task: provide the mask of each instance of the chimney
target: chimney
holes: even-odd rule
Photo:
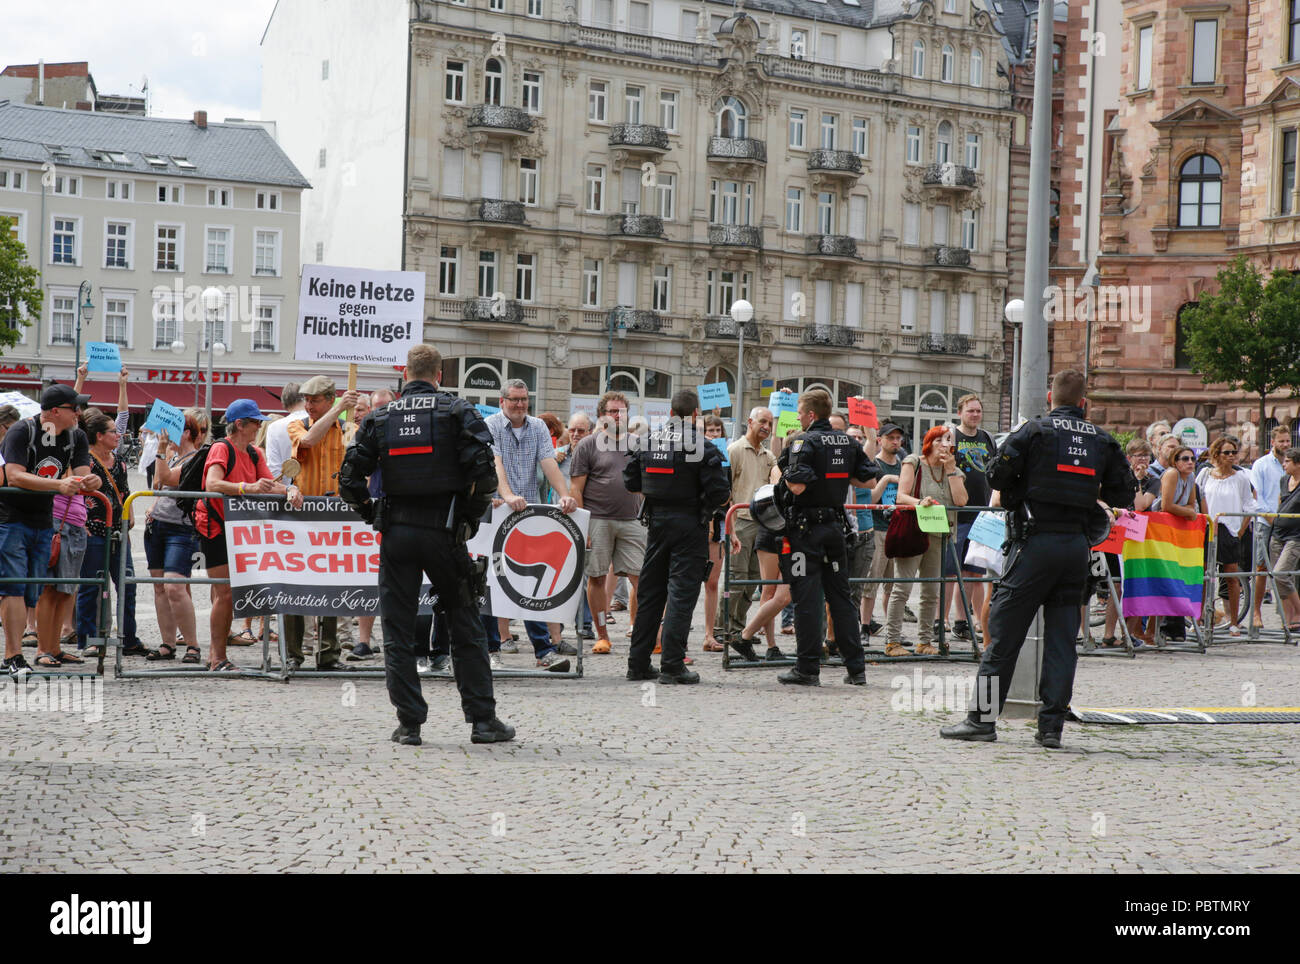
[[[45,97],[45,63],[42,57],[38,62],[38,88],[37,105],[44,105]]]
[[[74,105],[74,109],[82,111],[92,111],[93,105],[87,101],[77,101]]]
[[[207,125],[207,112],[203,110],[195,110],[193,117],[193,123],[200,129],[206,129]]]

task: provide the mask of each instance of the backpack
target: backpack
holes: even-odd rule
[[[228,476],[236,461],[236,452],[232,443],[223,438],[200,447],[182,468],[177,484],[177,491],[203,491],[205,479],[205,468],[209,452],[214,445],[223,444],[229,451],[229,456],[226,461],[225,470]],[[192,523],[199,499],[195,497],[182,497],[173,499],[184,517]],[[256,447],[251,447],[247,450],[255,468],[259,463],[259,456]]]
[[[36,440],[43,432],[39,418],[32,415],[25,420],[29,426],[28,461],[34,468],[37,449]],[[67,431],[68,440],[64,447],[66,468],[71,471],[75,448],[75,433],[80,430],[75,427]]]

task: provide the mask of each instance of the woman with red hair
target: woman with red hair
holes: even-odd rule
[[[951,426],[935,426],[925,434],[920,455],[912,455],[903,460],[896,499],[898,505],[941,505],[959,507],[966,505],[968,500],[963,473],[956,467],[954,439]],[[913,585],[905,580],[919,577],[938,579],[942,569],[942,537],[931,535],[927,550],[920,555],[895,559],[895,576],[899,581],[892,586],[887,612],[885,655],[893,657],[909,655],[902,643],[903,611]],[[918,643],[915,650],[916,655],[935,655],[939,654],[938,609],[940,582],[922,582],[918,615]],[[949,513],[949,528],[953,523],[953,513]]]

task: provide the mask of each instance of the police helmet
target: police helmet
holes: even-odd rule
[[[1108,538],[1111,532],[1113,521],[1111,513],[1098,502],[1094,502],[1086,511],[1085,530],[1089,546],[1097,546]]]
[[[753,518],[770,531],[777,532],[784,532],[786,525],[786,521],[779,504],[777,491],[775,484],[766,484],[756,490],[750,504],[750,511]]]

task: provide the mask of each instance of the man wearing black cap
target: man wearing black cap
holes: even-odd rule
[[[26,490],[32,494],[0,493],[0,578],[30,578],[30,583],[0,583],[0,616],[5,632],[5,670],[16,679],[31,673],[20,649],[27,607],[36,607],[38,627],[56,619],[54,597],[41,586],[49,574],[50,547],[53,534],[53,498],[57,493],[70,496],[99,489],[99,479],[91,473],[87,437],[77,426],[79,409],[90,401],[88,395],[80,395],[67,385],[52,385],[41,394],[41,414],[18,421],[6,435],[0,449],[4,460],[3,485]],[[58,659],[57,643],[52,658]]]

